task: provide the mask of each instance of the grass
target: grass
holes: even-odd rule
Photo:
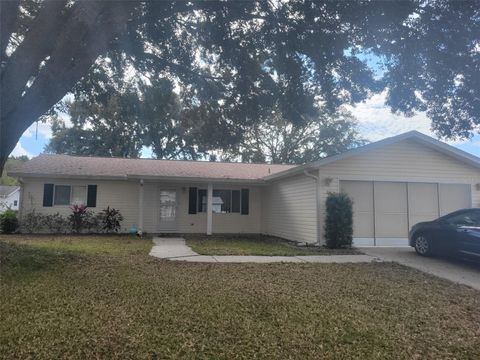
[[[480,292],[433,277],[393,263],[347,264],[203,264],[162,261],[149,257],[150,241],[120,237],[15,237],[0,236],[0,295],[0,358],[44,359],[127,358],[162,359],[291,359],[345,358],[371,359],[400,358],[459,358],[480,358]]]
[[[355,249],[329,249],[322,247],[309,246],[300,247],[293,242],[284,240],[276,237],[260,235],[213,235],[209,236],[198,234],[185,236],[188,245],[197,253],[203,255],[252,255],[275,256],[324,255],[351,254],[360,254],[361,252]]]

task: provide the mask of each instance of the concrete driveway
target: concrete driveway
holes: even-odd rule
[[[393,261],[448,280],[469,286],[476,289],[480,290],[480,265],[465,261],[455,259],[434,257],[436,258],[428,258],[422,257],[416,254],[414,249],[410,247],[365,247],[360,250],[368,255],[380,258],[384,261]]]

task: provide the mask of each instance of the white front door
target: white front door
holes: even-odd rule
[[[172,190],[160,189],[159,194],[160,205],[159,216],[159,231],[176,231],[176,205],[177,207],[176,198],[176,190]]]

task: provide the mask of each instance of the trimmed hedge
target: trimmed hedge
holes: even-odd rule
[[[353,226],[353,211],[352,207],[353,203],[347,194],[343,193],[329,193],[326,202],[325,236],[326,242],[326,246],[329,248],[348,248],[352,246]]]

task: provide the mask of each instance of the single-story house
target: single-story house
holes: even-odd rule
[[[94,211],[110,206],[120,210],[124,217],[123,230],[127,231],[133,224],[149,233],[262,233],[308,243],[324,243],[323,228],[325,213],[325,200],[329,192],[347,192],[354,200],[354,244],[359,245],[406,245],[409,228],[418,222],[432,219],[458,209],[480,205],[480,159],[470,154],[418,132],[413,131],[373,143],[333,156],[299,166],[283,165],[164,160],[87,157],[60,155],[40,155],[9,174],[21,180],[21,213],[33,210],[44,213],[70,214],[69,206],[74,203],[85,203]]]
[[[8,209],[14,210],[18,210],[19,208],[20,190],[20,186],[8,186],[0,185],[0,213],[1,213]]]

